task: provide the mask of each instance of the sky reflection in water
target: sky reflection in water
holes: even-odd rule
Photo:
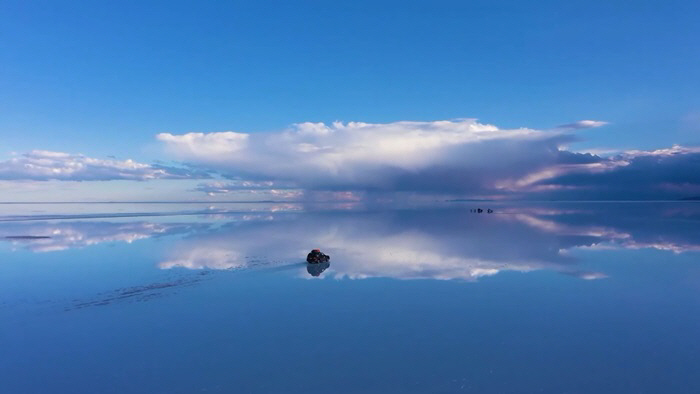
[[[456,203],[433,207],[386,209],[354,207],[307,207],[168,207],[184,215],[117,217],[68,211],[60,220],[45,211],[29,220],[5,215],[0,223],[1,250],[0,279],[0,345],[10,351],[0,362],[0,393],[63,392],[491,392],[696,392],[700,387],[697,333],[700,328],[700,270],[697,261],[700,244],[700,203],[491,204],[494,214],[469,212],[477,205]],[[303,260],[308,250],[318,247],[332,256],[330,267],[307,267]]]

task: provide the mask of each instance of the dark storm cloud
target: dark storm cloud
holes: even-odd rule
[[[694,148],[685,148],[677,146],[672,148],[648,152],[630,152],[596,162],[599,166],[574,166],[563,169],[558,175],[534,182],[532,186],[543,185],[562,187],[561,191],[551,194],[564,197],[628,199],[676,199],[700,194],[700,151]]]

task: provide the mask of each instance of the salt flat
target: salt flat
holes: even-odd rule
[[[460,392],[496,393],[547,392],[663,392],[688,393],[700,391],[699,345],[700,203],[524,203],[454,202],[393,208],[383,206],[278,204],[22,205],[3,209],[0,228],[0,392],[15,393],[134,393],[251,392],[255,393]],[[331,255],[329,267],[309,267],[303,259],[313,247]]]

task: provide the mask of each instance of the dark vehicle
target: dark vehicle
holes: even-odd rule
[[[329,256],[321,252],[320,249],[313,249],[307,256],[307,257],[306,261],[311,264],[314,264],[325,263],[329,262],[330,258]]]

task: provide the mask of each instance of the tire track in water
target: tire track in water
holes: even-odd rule
[[[125,287],[98,294],[94,297],[82,298],[72,300],[71,305],[65,307],[64,311],[68,312],[86,308],[112,305],[117,303],[144,302],[174,294],[177,289],[199,285],[206,281],[212,280],[226,273],[247,271],[279,272],[303,267],[306,263],[289,263],[284,261],[270,260],[252,256],[245,266],[233,267],[221,270],[205,270],[189,275],[166,281],[153,282],[148,284]]]

